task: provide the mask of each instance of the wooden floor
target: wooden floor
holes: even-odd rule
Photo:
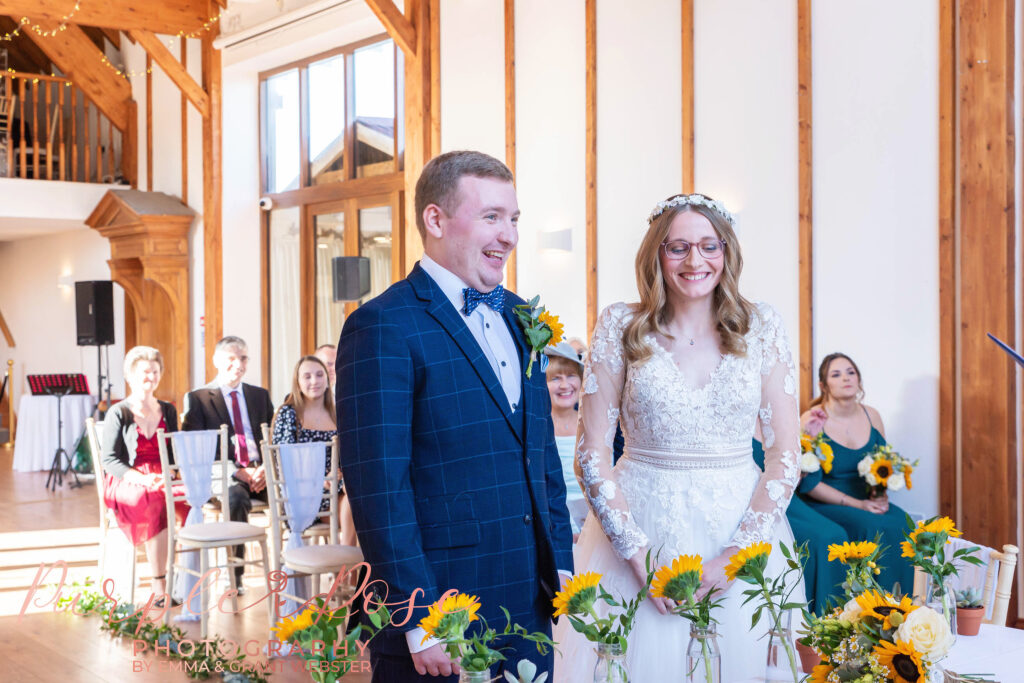
[[[86,485],[75,490],[65,486],[52,493],[45,488],[46,472],[21,473],[12,471],[13,450],[0,447],[0,548],[0,680],[8,682],[66,681],[85,682],[127,681],[135,683],[154,681],[190,681],[185,672],[169,670],[166,659],[145,652],[133,657],[131,641],[114,638],[99,629],[99,619],[55,612],[48,602],[55,591],[48,585],[57,583],[62,572],[56,569],[40,581],[41,587],[27,606],[25,601],[42,564],[47,566],[60,560],[67,564],[66,586],[97,574],[98,540],[98,502],[91,476],[82,478]],[[240,644],[249,641],[265,642],[269,635],[268,614],[262,604],[236,615],[217,614],[210,621],[210,632]],[[249,656],[249,664],[271,667],[270,681],[282,683],[312,680],[298,657],[268,660]],[[263,597],[262,578],[254,574],[246,576],[247,595],[240,599],[241,608]],[[148,564],[139,561],[140,579],[137,598],[148,597]],[[343,678],[346,683],[368,683],[369,673],[353,673]],[[199,623],[176,624],[199,641]]]

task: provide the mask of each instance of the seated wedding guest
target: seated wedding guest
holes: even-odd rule
[[[574,348],[566,341],[545,348],[549,360],[546,377],[551,403],[551,415],[554,428],[555,440],[561,462],[566,488],[566,504],[569,510],[574,543],[579,536],[587,510],[582,489],[577,481],[574,469],[578,414],[578,405],[583,375],[583,364]]]
[[[274,416],[271,439],[273,444],[329,442],[337,435],[336,421],[333,394],[329,389],[328,368],[322,360],[313,354],[300,359],[294,371],[291,391]],[[357,541],[350,507],[339,482],[339,503],[338,507],[340,534],[340,543],[347,545],[356,545]],[[330,447],[325,451],[325,475],[330,473]],[[321,502],[321,511],[329,510],[329,503],[326,499]]]
[[[124,360],[124,375],[130,391],[129,396],[108,411],[100,438],[104,484],[104,499],[107,507],[113,510],[119,526],[133,545],[144,543],[153,578],[152,589],[159,597],[166,592],[165,578],[168,553],[166,502],[157,435],[159,429],[169,432],[177,431],[177,412],[172,404],[155,398],[154,393],[161,379],[163,362],[160,352],[153,347],[137,346],[128,351]],[[187,503],[180,502],[175,505],[175,513],[179,524],[183,523],[188,511]]]
[[[878,411],[862,403],[863,391],[860,372],[855,363],[846,354],[834,353],[825,357],[819,368],[820,397],[812,401],[811,409],[801,416],[801,425],[805,433],[814,436],[823,431],[833,451],[834,459],[831,472],[827,474],[820,471],[807,475],[801,487],[805,499],[811,508],[842,526],[846,531],[851,542],[872,541],[878,533],[884,550],[878,564],[884,569],[877,578],[880,585],[890,591],[898,581],[901,592],[911,592],[913,587],[913,569],[906,558],[901,557],[900,545],[907,527],[904,510],[889,502],[887,495],[869,497],[867,484],[858,471],[858,463],[879,446],[886,445],[884,428]],[[818,558],[819,564],[827,561],[827,556]]]
[[[337,352],[337,347],[333,344],[323,344],[314,351],[314,355],[323,362],[327,369],[331,392],[330,393],[333,395],[336,382],[335,367]]]
[[[850,540],[844,528],[812,508],[799,496],[793,496],[786,513],[796,542],[800,544],[807,543],[809,552],[804,573],[805,592],[808,602],[808,610],[822,615],[828,608],[842,602],[842,583],[845,577],[845,566],[838,562],[828,562],[828,545],[841,544]],[[764,452],[760,427],[758,423],[752,445],[754,460],[763,471],[764,463]],[[804,476],[796,489],[796,493],[803,493],[819,483],[821,479]]]
[[[247,522],[253,498],[267,502],[266,477],[260,454],[262,435],[261,424],[271,422],[274,412],[269,392],[265,389],[242,382],[249,358],[246,342],[237,336],[227,336],[217,342],[212,360],[218,374],[212,382],[187,394],[185,399],[182,429],[187,431],[217,429],[223,424],[227,425],[229,436],[229,457],[234,466],[232,476],[233,482],[229,489],[229,516],[232,521]],[[245,567],[237,566],[235,572],[240,594],[245,591],[240,581]],[[235,555],[241,559],[244,555],[244,545],[235,546]]]

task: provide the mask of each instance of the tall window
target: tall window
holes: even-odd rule
[[[403,192],[400,83],[401,55],[392,41],[381,35],[260,74],[261,140],[260,193],[271,199],[272,208],[264,213],[262,239],[264,258],[264,377],[268,378],[273,399],[278,403],[289,390],[293,368],[299,358],[325,343],[336,343],[347,315],[363,302],[380,293],[401,276],[401,240],[391,238],[401,234]],[[364,257],[370,276],[370,291],[358,300],[335,300],[335,258]]]

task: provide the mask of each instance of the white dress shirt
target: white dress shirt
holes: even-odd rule
[[[522,370],[518,350],[501,312],[492,310],[487,304],[480,303],[468,317],[464,313],[464,300],[463,289],[469,286],[457,276],[424,255],[420,262],[420,266],[439,286],[470,330],[491,366],[503,389],[513,412],[517,409],[522,393]]]
[[[235,431],[232,396],[232,392],[237,392],[239,406],[246,444],[248,457],[250,462],[258,460],[260,456],[254,437],[254,433],[250,421],[243,389],[243,385],[240,381],[236,389],[221,383],[219,387],[225,401],[232,431]],[[236,434],[234,438],[236,441],[241,435]],[[236,442],[236,457],[238,450]]]

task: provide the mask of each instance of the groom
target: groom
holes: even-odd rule
[[[530,380],[524,373],[531,353],[513,310],[523,300],[501,288],[504,264],[517,242],[518,207],[512,174],[503,163],[482,153],[465,151],[442,154],[426,164],[416,186],[415,211],[425,255],[408,276],[348,316],[338,344],[336,400],[343,475],[360,543],[373,578],[385,581],[390,603],[405,601],[419,588],[416,605],[432,605],[449,588],[479,597],[486,621],[500,630],[506,625],[500,607],[508,608],[514,622],[531,631],[550,632],[553,591],[559,587],[559,573],[572,571],[571,535],[562,470],[555,445],[545,375],[535,367]],[[370,643],[374,682],[436,681],[459,671],[439,645],[416,626],[427,610],[419,608],[404,626],[387,628]],[[513,672],[519,659],[528,658],[549,671],[553,655],[540,656],[533,644],[512,638],[506,664]]]

